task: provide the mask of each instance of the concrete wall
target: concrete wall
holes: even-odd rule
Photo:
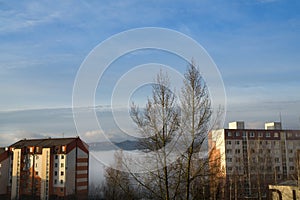
[[[9,167],[10,169],[9,161],[9,157],[7,157],[7,158],[1,161],[0,164],[0,194],[7,194],[7,186],[9,182]]]
[[[225,138],[224,129],[219,129],[221,130],[216,130],[212,131],[212,136],[211,138],[215,143],[216,150],[219,150],[220,154],[221,167],[225,169],[226,171],[226,157],[225,150],[226,152],[225,145]]]
[[[54,192],[56,195],[63,196],[65,195],[65,189],[69,186],[66,180],[67,173],[69,169],[67,164],[67,160],[68,158],[67,154],[53,154],[53,169],[52,167],[53,173],[53,177],[52,181]]]
[[[272,193],[272,200],[295,200],[300,199],[300,191],[298,187],[294,186],[288,186],[274,185],[270,185],[269,188],[273,190]]]
[[[50,155],[51,149],[49,148],[43,148],[41,158],[39,159],[37,159],[39,173],[41,177],[41,198],[42,200],[47,199],[49,199],[50,178]]]
[[[12,177],[12,181],[11,198],[12,200],[17,199],[19,198],[19,194],[20,176],[20,170],[21,164],[20,166],[21,160],[21,149],[14,149],[13,152],[13,162]]]
[[[66,172],[66,195],[70,195],[75,194],[75,184],[76,166],[76,148],[75,148],[67,154],[66,165],[67,169]]]

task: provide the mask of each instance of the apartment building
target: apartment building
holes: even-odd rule
[[[5,177],[0,176],[1,185],[0,192],[6,193],[10,199],[22,199],[26,198],[47,199],[65,199],[75,197],[79,199],[87,199],[88,195],[88,176],[89,156],[88,145],[82,141],[78,136],[74,138],[59,138],[37,139],[24,139],[19,141],[4,149],[0,155],[0,163],[7,168],[5,168],[7,176]]]
[[[244,122],[231,122],[228,129],[213,130],[209,135],[209,146],[212,151],[211,166],[211,170],[218,171],[217,179],[211,180],[211,193],[215,196],[217,195],[224,199],[256,199],[260,198],[264,199],[268,198],[268,185],[278,183],[287,180],[297,180],[297,169],[299,169],[299,162],[297,157],[297,153],[300,148],[300,130],[283,130],[279,122],[265,123],[265,129],[245,129]]]

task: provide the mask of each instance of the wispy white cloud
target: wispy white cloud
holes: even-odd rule
[[[270,3],[278,1],[281,1],[279,0],[256,0],[257,2],[262,3]]]
[[[52,136],[48,134],[46,134],[40,133],[40,134],[27,131],[23,130],[15,130],[17,131],[7,132],[0,132],[0,145],[1,147],[5,147],[10,145],[16,142],[25,138],[29,138],[33,139],[40,138],[46,138]]]
[[[85,142],[90,143],[96,142],[115,141],[125,140],[128,138],[126,137],[125,137],[115,130],[106,131],[100,130],[90,130],[92,131],[88,131],[81,135],[81,137]]]
[[[47,7],[43,6],[43,3],[31,2],[30,1],[26,3],[28,4],[23,4],[23,6],[18,5],[14,7],[6,10],[2,10],[0,13],[0,34],[13,32],[23,30],[27,28],[49,23],[50,22],[52,22],[61,17],[60,13],[55,11],[53,12]]]
[[[27,137],[25,138],[64,137],[76,136],[78,135],[87,142],[105,141],[109,140],[116,141],[125,140],[131,137],[122,132],[117,126],[111,113],[105,110],[110,106],[101,107],[105,109],[97,109],[97,115],[101,127],[90,125],[88,122],[82,121],[79,123],[84,123],[84,128],[77,131],[74,123],[72,109],[67,107],[55,108],[32,109],[8,111],[4,111],[0,112],[0,141],[3,136],[2,144],[1,142],[0,146],[7,145],[21,138]],[[126,112],[118,109],[117,114],[121,119],[127,117]],[[89,112],[90,108],[81,108],[87,112]]]

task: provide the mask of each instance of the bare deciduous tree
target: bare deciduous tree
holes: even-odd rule
[[[125,172],[114,168],[107,167],[105,170],[105,181],[106,181],[102,188],[104,199],[108,199],[115,200],[124,199],[126,200],[135,199],[135,193],[136,195],[135,189],[131,183],[129,178],[128,173]],[[115,167],[119,169],[121,169],[123,164],[123,156],[122,151],[117,151],[114,156],[115,158]]]
[[[133,104],[131,111],[131,115],[141,134],[144,138],[140,140],[140,143],[146,150],[155,152],[155,161],[157,165],[156,171],[146,170],[146,175],[138,176],[132,173],[133,179],[139,183],[150,197],[169,200],[172,194],[176,193],[176,186],[174,189],[174,177],[179,175],[174,171],[174,167],[170,167],[168,164],[168,153],[166,149],[167,144],[178,134],[179,126],[179,114],[175,99],[175,94],[170,89],[169,77],[161,71],[157,76],[156,80],[156,84],[153,85],[152,98],[149,98],[145,109],[142,113],[137,106]],[[147,184],[147,179],[151,180],[151,184]]]
[[[183,133],[183,137],[186,137],[187,145],[187,152],[183,156],[184,169],[185,189],[185,199],[190,199],[191,187],[194,181],[201,176],[205,177],[204,176],[205,169],[207,161],[206,159],[199,159],[199,153],[201,150],[204,151],[203,146],[207,138],[208,129],[211,116],[211,104],[207,87],[200,73],[195,65],[195,61],[192,61],[185,75],[184,86],[181,92],[181,115],[182,119],[181,126]]]
[[[148,100],[145,109],[141,110],[133,103],[131,110],[131,116],[139,131],[143,138],[138,141],[146,152],[155,152],[149,157],[156,166],[156,170],[151,170],[146,167],[143,174],[133,173],[127,165],[129,158],[122,158],[128,160],[121,163],[127,168],[129,177],[125,181],[119,184],[125,184],[133,183],[135,189],[140,192],[131,196],[133,196],[145,199],[205,199],[209,194],[208,190],[209,182],[209,174],[220,174],[209,168],[210,156],[207,145],[207,134],[212,126],[210,123],[212,112],[211,107],[211,103],[207,87],[204,80],[198,70],[193,60],[187,70],[184,76],[184,85],[181,90],[180,99],[180,104],[177,100],[175,95],[170,89],[170,84],[168,76],[161,71],[157,76],[156,80],[156,84],[153,84],[152,95]],[[183,145],[184,151],[170,163],[170,156],[173,146],[166,148],[174,140],[179,141],[177,144]],[[108,184],[114,184],[118,181],[110,181],[112,175],[115,179],[120,180],[118,172],[107,171],[110,175],[106,177]],[[126,191],[123,186],[118,186],[122,191]],[[174,150],[178,149],[174,146]]]

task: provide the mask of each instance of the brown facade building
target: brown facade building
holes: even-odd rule
[[[82,141],[79,137],[74,138],[59,138],[37,139],[26,139],[19,141],[0,151],[0,170],[1,174],[8,174],[4,177],[0,176],[1,187],[0,188],[0,195],[5,195],[10,199],[32,198],[41,199],[65,199],[75,197],[79,199],[87,199],[88,195],[88,180],[89,154],[88,145]]]
[[[212,154],[211,170],[218,171],[215,176],[218,179],[211,179],[211,192],[213,197],[225,199],[264,199],[268,198],[268,185],[277,183],[288,180],[297,180],[298,175],[299,163],[297,153],[300,149],[300,130],[282,130],[280,122],[265,123],[265,129],[244,129],[244,122],[234,122],[229,124],[229,129],[223,129],[212,131],[209,135],[209,144]]]

